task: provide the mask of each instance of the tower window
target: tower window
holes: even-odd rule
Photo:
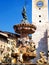
[[[38,21],[41,22],[41,20]]]
[[[41,10],[41,8],[38,9]]]
[[[41,15],[38,16],[41,17]]]

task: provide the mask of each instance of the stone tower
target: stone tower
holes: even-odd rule
[[[37,54],[38,54],[36,59],[39,58],[39,53],[40,51],[44,51],[47,57],[48,50],[48,46],[47,37],[47,31],[48,17],[48,0],[32,0],[32,24],[36,25],[37,29],[35,33],[33,35],[32,33],[32,38],[36,45],[37,50]]]

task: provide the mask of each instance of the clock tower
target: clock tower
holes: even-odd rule
[[[37,53],[38,54],[37,57],[38,59],[39,55],[40,50],[41,51],[45,52],[45,54],[47,57],[48,49],[47,36],[47,31],[48,17],[48,0],[32,0],[32,24],[36,25],[37,28],[35,33],[33,35],[32,33],[32,38],[36,45]]]
[[[37,25],[43,24],[47,22],[48,22],[48,0],[32,0],[32,19],[33,23],[35,23]]]

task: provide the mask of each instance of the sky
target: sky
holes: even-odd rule
[[[22,17],[21,13],[22,13],[23,6],[25,5],[25,0],[0,0],[0,30],[2,31],[6,31],[15,33],[13,27],[13,25],[20,23],[21,23]],[[32,23],[32,0],[26,0],[26,11],[28,19],[29,22]],[[49,1],[49,0],[48,0],[48,1]]]

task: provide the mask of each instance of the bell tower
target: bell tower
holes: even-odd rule
[[[32,0],[32,24],[36,25],[37,28],[35,33],[33,35],[32,33],[32,38],[36,45],[38,55],[39,57],[39,52],[42,51],[44,51],[47,57],[48,49],[47,36],[47,31],[48,17],[48,0]]]

